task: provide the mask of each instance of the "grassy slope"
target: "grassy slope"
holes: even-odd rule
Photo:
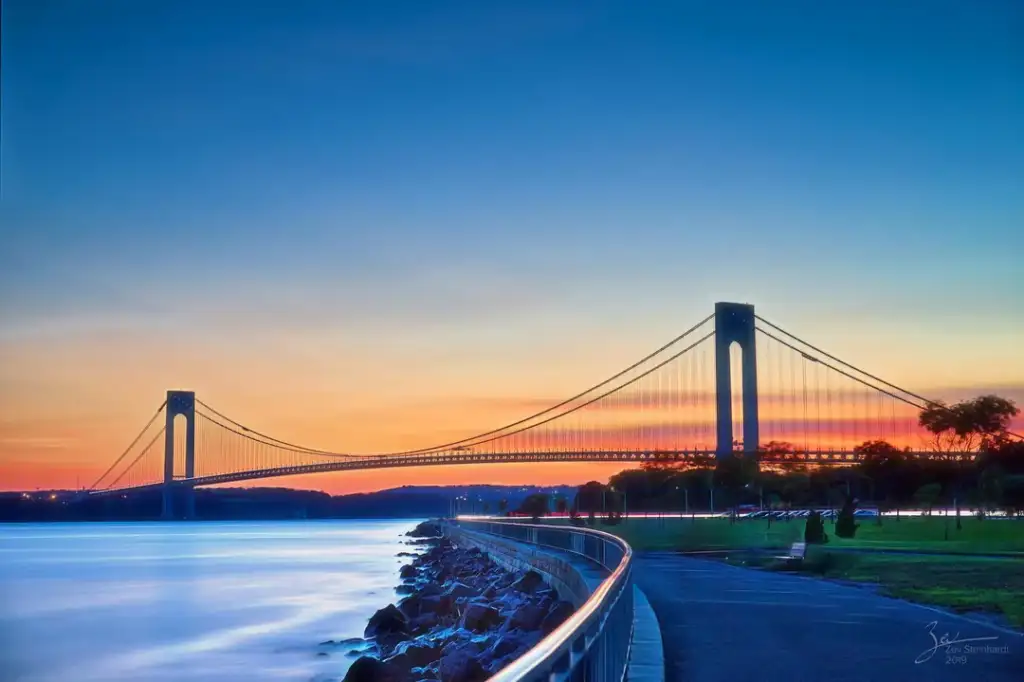
[[[914,601],[948,607],[958,611],[986,611],[1000,613],[1015,627],[1024,627],[1024,563],[1017,559],[993,559],[981,557],[967,557],[834,553],[823,547],[812,547],[804,563],[797,570],[803,573],[878,585],[882,593]],[[731,562],[787,571],[786,563],[764,557],[757,558],[730,556]]]
[[[946,521],[938,517],[907,517],[898,521],[887,517],[880,527],[871,519],[861,519],[856,538],[847,540],[835,536],[831,522],[826,521],[825,528],[830,537],[829,546],[849,548],[882,549],[905,549],[927,551],[983,553],[990,552],[1024,552],[1024,521],[1006,520],[981,520],[971,517],[962,518],[963,530],[956,531],[954,518],[949,520],[949,540],[944,540]],[[653,518],[626,518],[619,526],[604,526],[598,523],[597,528],[619,535],[638,550],[670,550],[693,551],[759,547],[787,547],[793,542],[802,539],[804,520],[780,521],[744,520],[732,524],[726,519],[698,519],[694,521],[686,518],[657,519]],[[560,519],[547,522],[565,523]]]
[[[885,593],[906,599],[964,610],[984,610],[1002,613],[1016,627],[1024,627],[1024,560],[953,556],[830,553],[833,547],[982,553],[991,552],[1024,552],[1024,521],[962,518],[963,530],[955,531],[954,520],[950,520],[949,540],[944,540],[945,520],[941,518],[908,517],[900,520],[886,518],[880,527],[871,519],[861,520],[856,539],[846,540],[835,537],[832,524],[826,521],[826,532],[831,536],[827,546],[812,548],[801,571],[826,577],[878,584]],[[773,547],[784,548],[803,537],[804,520],[768,523],[760,520],[744,520],[731,525],[727,519],[653,519],[634,518],[625,520],[618,526],[596,526],[622,537],[637,550],[672,550],[693,551]],[[745,564],[779,568],[782,564],[767,557],[754,558],[738,554],[732,559]]]

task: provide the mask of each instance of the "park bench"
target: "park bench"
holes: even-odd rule
[[[790,548],[788,555],[777,556],[773,558],[784,560],[791,563],[799,562],[804,559],[806,551],[806,542],[794,542]]]

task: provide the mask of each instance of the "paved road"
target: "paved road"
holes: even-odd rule
[[[663,633],[667,682],[1024,682],[1024,636],[1012,631],[921,606],[876,595],[868,590],[805,577],[740,568],[719,562],[666,553],[649,553],[638,556],[635,580],[648,597],[658,617]],[[917,664],[935,644],[928,627],[935,620],[934,637],[948,633],[950,639],[989,637],[994,639],[957,644],[936,650],[932,657]],[[989,653],[970,652],[969,647],[997,647]]]

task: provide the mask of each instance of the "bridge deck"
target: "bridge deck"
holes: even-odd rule
[[[876,595],[868,590],[804,577],[739,568],[722,563],[653,552],[637,557],[635,581],[646,593],[658,617],[665,642],[666,682],[862,682],[866,680],[909,682],[1020,682],[1024,669],[1024,636],[927,607]],[[922,653],[934,645],[926,626],[936,620],[935,636],[948,632],[951,638],[998,637],[990,640],[955,646],[1007,646],[1008,653],[969,653],[964,662],[947,663],[946,652],[940,649],[928,661],[914,663]]]

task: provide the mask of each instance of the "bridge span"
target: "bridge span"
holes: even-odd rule
[[[454,441],[408,451],[366,454],[338,452],[294,444],[254,430],[210,406],[190,391],[172,390],[142,431],[88,490],[96,495],[162,488],[165,518],[192,515],[194,487],[294,475],[382,468],[535,462],[691,463],[695,466],[738,454],[777,466],[853,464],[866,456],[863,444],[885,440],[918,457],[949,457],[930,448],[916,417],[931,401],[846,362],[757,315],[751,304],[717,303],[713,313],[635,363],[564,401],[501,427]],[[184,496],[181,513],[175,513],[175,498]]]

